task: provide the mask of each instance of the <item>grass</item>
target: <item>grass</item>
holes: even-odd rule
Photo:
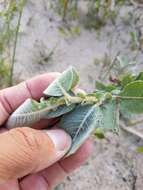
[[[20,25],[22,15],[24,6],[26,2],[25,0],[21,0],[18,2],[15,0],[8,1],[6,0],[0,4],[2,8],[1,12],[0,13],[0,56],[0,64],[1,68],[0,70],[0,74],[3,80],[2,81],[3,84],[0,84],[2,87],[11,86],[13,83],[13,74],[15,61],[15,57],[17,44],[18,36]]]
[[[137,62],[135,61],[130,61],[127,57],[120,54],[120,52],[119,52],[113,57],[112,58],[109,54],[105,54],[102,59],[95,59],[93,63],[94,64],[97,66],[100,66],[100,70],[98,76],[98,80],[103,82],[105,81],[112,80],[116,80],[116,78],[120,78],[123,74],[132,73],[132,70],[135,69]]]
[[[83,25],[87,28],[90,29],[99,29],[106,24],[109,20],[114,23],[117,15],[118,15],[119,11],[121,6],[125,4],[127,1],[123,0],[88,0],[90,1],[86,1],[87,10],[86,19]],[[67,22],[70,20],[74,20],[79,18],[78,12],[79,10],[79,5],[80,1],[76,0],[57,0],[56,3],[54,1],[54,6],[52,2],[52,4],[56,11],[57,11],[59,15],[61,15],[63,21]]]
[[[6,87],[9,82],[9,78],[10,76],[9,77],[10,71],[9,73],[10,69],[10,66],[8,62],[6,62],[6,60],[1,59],[0,62],[0,85],[2,88]]]

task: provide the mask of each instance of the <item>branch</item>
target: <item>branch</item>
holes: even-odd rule
[[[121,99],[134,100],[143,100],[143,97],[139,97],[127,96],[117,96],[119,95],[115,96],[113,94],[113,97],[119,99],[117,98]]]
[[[143,134],[131,127],[127,127],[122,124],[121,126],[120,124],[120,128],[129,133],[138,137],[143,140]]]

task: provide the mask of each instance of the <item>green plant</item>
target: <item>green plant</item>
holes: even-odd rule
[[[24,0],[20,0],[18,3],[16,0],[6,1],[6,0],[0,5],[3,7],[1,11],[0,12],[0,24],[1,22],[0,31],[0,59],[1,71],[7,75],[6,80],[3,80],[3,84],[4,82],[6,87],[12,85],[13,81],[13,74],[15,59],[16,50],[18,35],[20,24],[21,19],[24,6],[26,1]],[[17,17],[18,19],[18,20],[16,19]],[[9,65],[9,66],[6,65],[10,64]]]
[[[103,83],[97,83],[95,91],[91,93],[87,93],[79,89],[74,89],[77,85],[79,80],[79,76],[76,70],[72,67],[71,67],[65,71],[43,92],[43,96],[39,102],[32,99],[28,99],[12,114],[8,120],[7,125],[9,128],[26,126],[30,126],[42,119],[56,118],[61,116],[61,119],[59,127],[65,130],[72,138],[72,145],[67,155],[73,154],[93,131],[97,137],[103,138],[106,131],[111,131],[114,133],[119,134],[120,129],[119,125],[119,121],[122,120],[122,122],[127,123],[126,121],[129,121],[129,115],[131,116],[143,113],[143,72],[136,76],[132,75],[126,75],[119,79],[115,82],[107,85]]]
[[[61,15],[63,21],[67,21],[67,18],[71,19],[69,20],[73,19],[72,20],[77,18],[78,14],[77,13],[77,9],[78,1],[76,0],[58,0],[55,2],[56,1],[52,2],[51,1],[51,6],[57,11],[59,15]]]
[[[114,23],[117,15],[118,15],[119,12],[122,5],[124,5],[126,1],[124,0],[90,0],[86,2],[87,6],[87,11],[86,18],[84,21],[84,26],[89,29],[95,28],[93,29],[99,29],[106,24],[109,20]],[[57,0],[55,5],[51,6],[55,8],[59,14],[60,15],[62,16],[62,20],[68,22],[68,20],[71,20],[79,18],[78,12],[79,6],[79,1],[77,0]]]
[[[0,85],[3,89],[5,86],[5,85],[9,83],[9,79],[10,75],[9,77],[10,72],[9,74],[10,68],[10,67],[9,63],[5,62],[7,61],[2,59],[0,61]]]
[[[137,39],[139,39],[137,35],[137,32],[136,31],[132,32],[134,31],[130,32],[131,42],[131,49],[134,50],[138,49],[139,47],[139,40]]]
[[[112,80],[118,80],[118,78],[122,77],[122,75],[130,73],[132,73],[132,70],[136,71],[135,70],[135,68],[137,64],[136,61],[136,57],[134,61],[130,61],[126,56],[120,55],[119,51],[113,58],[108,54],[106,54],[100,59],[94,59],[94,62],[92,62],[96,65],[100,65],[100,69],[98,77],[99,80],[103,82],[107,81],[109,78],[112,82]]]

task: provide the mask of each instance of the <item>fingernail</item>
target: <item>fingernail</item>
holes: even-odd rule
[[[58,150],[56,151],[66,151],[64,152],[68,151],[71,145],[71,143],[72,141],[70,136],[63,130],[59,129],[54,129],[56,130],[48,130],[47,133],[48,135],[51,139],[54,144],[56,149]]]

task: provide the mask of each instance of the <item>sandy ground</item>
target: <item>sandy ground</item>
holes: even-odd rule
[[[130,37],[129,33],[131,32],[131,26],[125,23],[123,24],[119,18],[115,27],[110,22],[108,26],[103,27],[99,34],[97,31],[84,29],[81,19],[79,23],[81,30],[79,35],[71,35],[73,34],[62,35],[58,28],[61,26],[61,19],[53,10],[49,9],[49,1],[39,0],[40,1],[28,0],[22,19],[16,57],[15,74],[15,79],[20,81],[39,74],[52,71],[62,71],[70,65],[74,66],[79,70],[81,78],[81,87],[87,90],[93,90],[95,87],[95,80],[99,77],[101,69],[100,64],[95,64],[95,58],[102,59],[107,54],[113,57],[119,52],[124,56],[128,56],[130,60],[134,59],[138,62],[137,67],[134,67],[134,71],[138,70],[143,68],[142,60],[143,56],[142,52],[131,51]],[[143,155],[136,154],[133,147],[126,146],[123,142],[123,140],[117,137],[110,135],[110,141],[104,140],[95,142],[94,151],[93,155],[87,163],[65,180],[66,181],[57,188],[60,190],[111,190],[139,190],[143,189],[143,172],[142,167]],[[133,6],[122,7],[120,14],[121,18],[129,11],[135,11]],[[82,0],[79,14],[84,18],[85,13],[86,11],[85,4]],[[134,12],[135,18],[140,13],[140,18],[139,22],[142,23],[143,20],[142,9],[139,13],[138,9]],[[49,55],[49,54],[54,48],[54,52],[51,58],[46,59]]]

